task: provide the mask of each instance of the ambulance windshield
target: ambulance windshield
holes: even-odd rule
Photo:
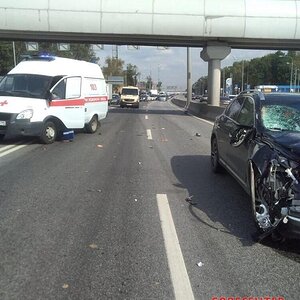
[[[29,98],[33,98],[46,99],[49,88],[52,81],[52,77],[48,76],[37,75],[29,74],[9,74],[3,78],[0,83],[0,96],[13,96]]]

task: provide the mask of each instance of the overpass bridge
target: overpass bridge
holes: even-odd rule
[[[178,0],[89,0],[83,1],[63,0],[0,0],[0,40],[48,41],[58,41],[87,43],[168,46],[197,47],[203,47],[200,57],[208,62],[209,102],[214,105],[218,105],[219,101],[220,79],[220,62],[230,53],[231,48],[276,49],[300,49],[300,0],[190,0],[186,1]]]

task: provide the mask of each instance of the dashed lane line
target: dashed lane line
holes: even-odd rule
[[[159,213],[165,246],[168,262],[169,267],[176,300],[194,300],[194,296],[190,282],[185,265],[182,253],[176,231],[171,212],[169,205],[168,199],[166,194],[157,194],[156,196]]]
[[[153,138],[152,139],[152,134],[151,129],[147,129],[147,136],[148,140],[152,140]]]

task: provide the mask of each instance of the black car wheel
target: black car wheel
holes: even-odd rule
[[[95,133],[97,131],[99,124],[99,123],[98,119],[96,115],[95,114],[87,125],[86,123],[85,129],[87,133]]]
[[[215,137],[214,137],[211,142],[211,166],[214,173],[219,173],[221,171],[222,167],[219,162],[219,155],[217,141]]]
[[[40,141],[45,144],[50,144],[54,142],[56,140],[57,136],[57,129],[55,123],[51,121],[46,121],[42,130],[40,137]]]

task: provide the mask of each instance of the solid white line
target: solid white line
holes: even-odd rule
[[[167,194],[158,194],[156,195],[162,229],[168,261],[175,297],[176,300],[194,300],[194,296],[190,282],[185,265],[179,242],[176,231],[168,201]]]
[[[147,136],[148,140],[152,140],[152,134],[151,129],[147,129]]]
[[[6,156],[7,155],[20,149],[24,147],[28,146],[28,144],[22,144],[24,145],[15,146],[14,144],[15,147],[8,149],[8,150],[1,153],[0,152],[0,157]]]
[[[0,148],[0,152],[4,152],[6,150],[14,147],[21,144],[21,142],[18,142],[18,143],[5,146]]]

